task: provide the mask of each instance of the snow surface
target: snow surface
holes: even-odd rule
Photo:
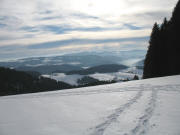
[[[116,72],[114,73],[97,73],[89,75],[89,76],[99,80],[102,81],[114,80],[118,80],[131,79],[132,80],[134,78],[135,74],[122,72]]]
[[[41,76],[57,80],[58,81],[62,81],[72,85],[78,85],[78,79],[82,79],[85,76],[89,76],[93,78],[98,79],[100,81],[107,81],[118,80],[116,81],[121,80],[125,80],[127,79],[132,80],[136,74],[140,78],[142,78],[142,70],[140,70],[135,67],[131,68],[129,68],[125,70],[119,71],[121,72],[107,73],[97,73],[86,75],[72,74],[74,75],[67,75],[63,73],[54,73],[50,75],[47,75],[45,74]]]
[[[50,75],[41,75],[44,77],[50,78],[55,80],[65,82],[72,85],[78,85],[77,81],[79,81],[77,80],[83,78],[83,76],[81,75],[75,74],[71,75],[67,75],[63,73],[54,73]]]
[[[74,89],[40,93],[20,95],[0,97],[0,135],[179,135],[180,133],[180,76],[171,76],[169,77],[157,78],[151,79],[106,85],[83,88]]]
[[[141,69],[136,68],[138,67],[132,67],[125,69],[120,72],[123,72],[130,73],[138,75],[140,78],[143,74],[143,70]]]

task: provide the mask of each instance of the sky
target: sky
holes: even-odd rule
[[[25,57],[61,55],[69,53],[80,52],[108,51],[137,50],[147,50],[148,42],[152,27],[155,22],[161,23],[164,17],[170,18],[173,9],[177,1],[178,0],[0,0],[0,60],[4,60]]]

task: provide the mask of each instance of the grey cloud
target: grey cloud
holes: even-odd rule
[[[143,37],[139,37],[125,38],[107,39],[77,39],[79,38],[74,39],[62,40],[50,42],[41,43],[37,44],[32,44],[27,47],[30,49],[35,49],[50,48],[54,48],[67,45],[76,45],[91,44],[99,44],[108,43],[123,42],[131,41],[135,42],[144,41],[148,41],[149,37],[145,37],[147,36]]]
[[[33,26],[35,27],[29,26],[26,26],[22,27],[19,29],[30,32],[35,32],[39,31],[38,27]]]
[[[84,19],[89,19],[87,18],[94,19],[101,19],[99,17],[86,14],[80,13],[73,13],[69,16],[71,16]]]
[[[45,11],[40,11],[37,13],[44,15],[50,14],[54,12],[51,10],[43,10]]]
[[[3,28],[7,26],[6,24],[2,23],[0,23],[0,28]]]
[[[167,11],[153,11],[151,12],[147,12],[135,14],[135,16],[145,18],[143,19],[148,19],[157,20],[162,19],[164,17],[170,17],[171,13]]]
[[[55,34],[62,34],[67,33],[73,31],[90,31],[94,32],[99,31],[105,31],[120,30],[124,29],[137,30],[145,29],[148,27],[137,26],[134,24],[129,23],[125,23],[121,26],[117,27],[97,27],[99,26],[95,27],[73,27],[69,25],[44,25],[32,26],[34,27],[30,26],[27,26],[21,27],[21,31],[22,30],[30,32],[51,32]]]

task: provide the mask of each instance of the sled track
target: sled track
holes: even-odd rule
[[[149,120],[152,116],[156,105],[157,93],[158,91],[156,90],[152,90],[151,98],[148,104],[148,106],[145,110],[144,115],[139,118],[139,121],[134,129],[132,129],[130,134],[129,135],[143,135],[147,132],[149,127],[150,127],[149,124]],[[127,135],[129,134],[125,134]]]
[[[115,122],[122,112],[123,112],[138,100],[142,95],[143,91],[138,91],[134,98],[133,98],[127,103],[116,109],[115,108],[115,112],[107,117],[107,120],[102,123],[98,125],[93,128],[94,129],[93,133],[90,134],[93,135],[103,135],[104,131],[108,128],[111,123]]]

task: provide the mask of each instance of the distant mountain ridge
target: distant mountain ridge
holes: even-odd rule
[[[89,67],[107,64],[123,64],[122,61],[124,61],[134,59],[143,59],[145,55],[146,51],[144,50],[137,50],[121,51],[117,50],[119,51],[115,51],[93,52],[83,52],[79,53],[67,54],[59,56],[40,57],[37,57],[23,58],[15,60],[0,62],[0,66],[4,67],[15,68],[25,66],[32,66],[51,65],[58,65],[63,64],[76,65],[85,67]]]
[[[26,58],[10,61],[4,62],[0,62],[0,66],[9,68],[14,69],[20,71],[25,71],[38,72],[42,74],[61,73],[66,73],[72,71],[72,72],[76,71],[80,71],[84,69],[85,68],[91,68],[102,65],[110,65],[115,64],[133,66],[132,63],[133,65],[134,60],[136,61],[144,57],[144,51],[142,50],[130,50],[132,51],[107,52],[109,51],[101,52],[82,52],[80,53],[68,54],[60,56],[40,57],[36,57]],[[112,69],[112,71],[107,71],[103,69],[103,73],[116,72],[117,70]],[[97,69],[97,72],[102,72]],[[131,64],[127,64],[130,61]],[[84,73],[82,74],[86,74],[88,73]]]
[[[88,66],[88,67],[100,65],[107,64],[114,64],[116,63],[113,59],[96,55],[82,55],[76,54],[78,55],[73,54],[75,55],[65,55],[61,56],[43,57],[39,57],[29,58],[19,59],[14,61],[0,62],[0,66],[12,68],[23,67],[23,66],[32,67],[47,65],[61,65],[65,64],[68,65],[84,66]],[[116,61],[117,59],[118,61],[118,57],[116,57]],[[115,57],[113,57],[114,58],[115,60]]]
[[[42,74],[48,74],[53,73],[53,72],[58,70],[60,72],[65,73],[63,72],[68,72],[73,70],[77,71],[75,70],[79,70],[84,69],[79,66],[64,64],[62,65],[46,65],[31,67],[33,66],[24,66],[15,68],[16,70],[21,71],[34,71],[38,72]]]
[[[77,74],[81,75],[85,75],[97,73],[109,73],[118,72],[120,70],[128,68],[128,67],[124,65],[113,64],[110,64],[106,65],[102,65],[89,68],[77,71],[72,71],[65,73],[68,75]]]

